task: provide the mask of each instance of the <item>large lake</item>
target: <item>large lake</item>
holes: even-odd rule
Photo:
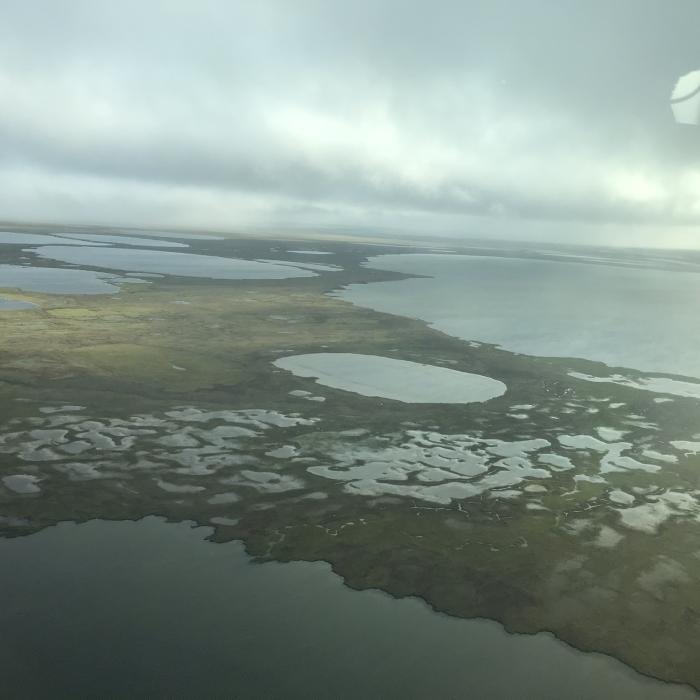
[[[337,294],[341,298],[363,307],[424,320],[440,331],[464,339],[496,344],[508,350],[531,355],[579,358],[601,361],[611,366],[700,377],[700,324],[697,317],[697,303],[700,298],[700,272],[605,264],[580,258],[567,262],[527,258],[434,254],[394,254],[371,257],[367,265],[377,269],[424,276],[397,281],[351,285]]]
[[[68,522],[25,538],[0,540],[0,605],[1,649],[0,696],[6,698],[226,698],[480,698],[675,699],[696,697],[690,690],[647,679],[607,656],[577,652],[548,635],[509,635],[496,623],[483,620],[461,620],[434,613],[416,599],[397,600],[377,591],[351,592],[323,563],[251,564],[239,543],[213,544],[204,540],[211,530],[149,518],[138,522],[92,522],[77,526]]]

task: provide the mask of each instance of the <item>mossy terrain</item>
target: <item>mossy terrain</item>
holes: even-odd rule
[[[700,576],[700,514],[688,500],[664,509],[668,493],[693,499],[700,490],[700,456],[669,447],[672,441],[692,441],[700,423],[700,402],[686,398],[657,404],[654,394],[627,387],[584,382],[568,376],[569,370],[602,375],[610,368],[580,360],[532,358],[447,337],[415,321],[356,308],[327,294],[345,284],[400,278],[360,266],[367,255],[398,250],[345,243],[323,243],[340,269],[304,279],[228,282],[167,277],[126,285],[115,295],[49,295],[2,289],[2,297],[37,303],[37,309],[0,312],[0,476],[21,474],[36,477],[41,490],[19,493],[0,485],[0,533],[20,536],[63,520],[136,519],[151,513],[215,526],[213,540],[243,539],[250,553],[262,560],[326,560],[355,588],[377,587],[398,596],[419,595],[437,609],[457,616],[494,618],[518,633],[547,629],[580,648],[611,653],[645,673],[700,687],[697,640],[700,636],[700,600],[694,583]],[[273,367],[272,360],[289,354],[335,351],[388,356],[483,374],[506,383],[507,394],[483,404],[424,405],[374,399],[324,387]],[[576,468],[520,478],[516,495],[497,485],[471,497],[425,500],[421,490],[432,484],[424,463],[399,458],[416,444],[415,432],[441,435],[452,450],[471,435],[489,445],[488,474],[498,470],[498,444],[540,439],[551,445],[519,456],[541,471],[540,452],[567,456]],[[645,449],[675,457],[652,470],[620,468],[600,476],[600,452],[562,447],[561,436],[595,436],[601,427],[623,431],[628,454],[646,465]],[[373,480],[370,488],[386,489],[366,496],[354,494],[349,477],[325,478],[309,466],[346,470],[372,463],[368,456],[409,467],[405,481]],[[229,239],[194,243],[191,252],[289,261],[292,242]],[[650,506],[658,524],[621,527],[623,506],[610,498],[616,490],[632,496],[635,506]],[[16,262],[17,251],[0,245],[0,262]],[[246,415],[251,408],[276,413],[272,418]],[[301,390],[326,399],[316,403],[293,393]],[[444,447],[427,446],[430,455],[443,460]],[[394,486],[415,488],[412,496],[390,491]],[[220,437],[233,425],[238,437]],[[66,451],[82,441],[84,453]],[[293,456],[278,456],[285,445]]]

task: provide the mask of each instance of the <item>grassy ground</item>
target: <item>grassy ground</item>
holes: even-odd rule
[[[155,280],[149,285],[126,285],[115,296],[61,296],[2,291],[2,297],[35,302],[39,309],[0,313],[0,422],[31,425],[39,407],[57,403],[80,404],[95,419],[164,412],[181,403],[217,409],[260,408],[319,417],[318,426],[269,431],[263,444],[249,447],[260,463],[306,480],[304,493],[243,493],[240,501],[223,509],[208,502],[218,487],[206,481],[202,493],[172,496],[155,485],[152,473],[89,482],[47,477],[41,497],[17,495],[0,488],[0,516],[24,521],[22,526],[0,524],[4,534],[24,534],[65,519],[135,519],[151,513],[206,523],[223,514],[240,522],[216,527],[214,540],[243,539],[251,553],[262,558],[328,560],[354,588],[377,587],[396,595],[419,595],[438,609],[460,616],[483,616],[501,620],[510,630],[528,632],[548,629],[578,647],[612,653],[648,674],[700,685],[696,656],[700,627],[700,603],[694,583],[700,575],[700,526],[691,519],[670,519],[654,534],[625,530],[623,544],[609,548],[592,546],[590,538],[567,527],[578,518],[620,529],[607,495],[611,489],[700,490],[698,459],[690,454],[653,475],[638,471],[609,474],[606,483],[572,483],[572,473],[554,474],[539,501],[545,510],[528,510],[525,501],[479,497],[439,507],[413,498],[363,498],[347,494],[341,484],[307,474],[304,464],[276,464],[264,451],[283,444],[295,444],[303,455],[320,463],[329,458],[323,444],[348,428],[364,428],[393,445],[409,425],[450,435],[476,433],[505,440],[545,438],[555,443],[559,434],[590,435],[601,426],[628,430],[625,441],[665,451],[670,440],[690,438],[700,424],[699,402],[681,399],[665,404],[654,403],[653,394],[623,387],[581,382],[566,375],[569,369],[595,374],[605,369],[595,363],[524,357],[485,345],[474,347],[431,330],[419,322],[359,309],[324,294],[341,284],[396,277],[359,267],[367,250],[356,244],[337,244],[333,261],[345,270],[308,279],[226,283],[180,279]],[[485,404],[420,406],[372,399],[324,387],[324,404],[306,403],[288,394],[296,388],[317,392],[317,384],[274,368],[271,361],[286,354],[332,350],[385,355],[484,374],[507,383],[508,394]],[[199,244],[202,252],[285,258],[285,242],[224,241]],[[0,452],[0,475],[44,468]],[[595,474],[598,464],[590,453],[573,454],[578,473]],[[524,420],[510,419],[511,405],[535,404]],[[684,575],[663,579],[665,559],[680,564]],[[640,415],[653,429],[628,424],[628,415]],[[645,587],[642,583],[661,565],[661,580]],[[610,402],[626,404],[624,413],[610,408]],[[1,262],[13,262],[14,251],[5,251]],[[322,491],[323,499],[300,497]]]

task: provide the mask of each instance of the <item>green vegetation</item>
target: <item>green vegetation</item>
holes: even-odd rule
[[[693,502],[700,489],[699,457],[669,447],[673,440],[691,440],[700,422],[700,403],[686,398],[656,404],[653,393],[572,379],[567,371],[596,372],[596,363],[523,357],[486,345],[472,346],[427,328],[419,322],[357,309],[324,293],[349,281],[396,277],[359,267],[364,251],[341,246],[335,260],[345,271],[308,279],[234,283],[165,279],[146,285],[127,285],[115,296],[57,296],[2,291],[3,297],[35,302],[39,309],[2,313],[0,345],[0,475],[27,474],[39,477],[40,493],[20,494],[0,485],[0,532],[8,536],[26,534],[63,520],[136,519],[151,514],[215,525],[213,540],[243,539],[250,553],[264,560],[324,559],[355,588],[377,587],[398,596],[417,595],[450,615],[494,617],[512,631],[531,632],[547,629],[580,648],[612,653],[645,673],[700,686],[695,647],[700,629],[700,605],[694,583],[700,575],[698,512],[690,505],[672,507],[649,531],[620,524],[623,507],[609,499],[614,488],[632,495],[636,506],[653,504],[668,491],[686,494]],[[439,503],[420,498],[426,475],[417,469],[398,484],[419,488],[418,495],[353,495],[342,478],[333,480],[309,473],[309,465],[336,466],[355,444],[373,449],[405,449],[408,430],[434,431],[443,436],[474,436],[491,441],[548,440],[551,447],[539,451],[569,456],[575,470],[551,470],[548,478],[525,477],[512,497],[500,497],[498,487],[471,497]],[[507,394],[484,404],[422,406],[374,399],[326,388],[273,367],[272,360],[291,353],[335,351],[383,355],[488,375],[507,384]],[[600,476],[601,453],[561,447],[559,436],[596,436],[600,426],[624,431],[630,457],[647,464],[644,449],[675,456],[676,462],[656,462],[658,471],[620,468],[597,482],[574,480],[574,475]],[[245,417],[222,418],[219,412],[262,409],[302,419],[297,425],[254,427],[255,433],[215,442],[215,428],[251,426]],[[133,436],[133,442],[78,454],[61,450],[105,435],[116,441]],[[177,405],[217,412],[208,422],[168,416]],[[70,429],[72,416],[61,404],[85,407],[74,421],[94,421],[67,437],[41,431]],[[185,436],[198,445],[190,471],[179,459],[189,449],[174,442]],[[246,253],[270,258],[269,245],[246,243]],[[277,488],[254,479],[272,473],[289,480]],[[326,398],[319,404],[289,393],[301,389]],[[284,445],[296,448],[295,456],[283,458],[268,454]],[[211,455],[222,460],[210,473],[201,467]],[[235,492],[237,501],[216,502],[216,495]],[[75,463],[96,469],[100,477],[76,470]],[[348,429],[369,431],[364,437],[343,436]],[[543,485],[547,490],[523,491],[525,485]]]

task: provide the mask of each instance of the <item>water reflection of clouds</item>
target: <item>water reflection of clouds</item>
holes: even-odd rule
[[[72,248],[61,246],[42,246],[33,251],[39,257],[71,264],[91,266],[110,269],[212,279],[280,279],[317,276],[313,271],[285,265],[234,258],[157,250],[111,248],[107,249],[91,246]]]
[[[441,331],[461,339],[493,343],[513,352],[542,357],[577,358],[603,362],[612,367],[700,378],[700,360],[696,349],[700,343],[700,331],[695,312],[700,286],[700,276],[696,272],[590,263],[586,256],[568,261],[469,255],[390,254],[371,257],[366,267],[422,277],[366,284],[352,284],[332,295],[358,306],[422,320]],[[656,381],[637,388],[673,393],[693,391],[700,396],[699,387]]]
[[[115,277],[89,270],[23,266],[6,264],[0,266],[0,279],[3,288],[50,294],[111,294],[119,291],[119,286],[112,283]]]

